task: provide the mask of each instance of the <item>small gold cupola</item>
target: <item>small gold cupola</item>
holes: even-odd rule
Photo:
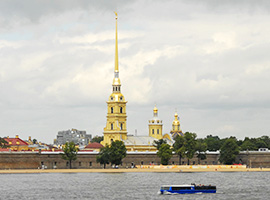
[[[182,136],[183,136],[182,130],[180,128],[180,123],[177,111],[175,111],[175,115],[174,116],[175,118],[172,124],[172,130],[170,132],[173,138],[174,139],[175,139],[177,135]]]

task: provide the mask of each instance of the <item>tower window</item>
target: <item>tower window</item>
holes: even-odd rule
[[[111,113],[113,113],[113,107],[111,107]]]
[[[152,129],[152,134],[154,134],[154,129]]]
[[[115,88],[116,90],[117,92],[117,87]]]
[[[159,134],[159,129],[157,129],[157,134]]]
[[[113,97],[111,97],[111,100],[113,100]]]
[[[113,130],[113,123],[111,123],[111,130]]]
[[[120,113],[123,113],[123,109],[124,108],[120,107]]]
[[[123,99],[123,97],[120,97],[121,102]]]
[[[123,123],[120,123],[120,130],[123,130]]]

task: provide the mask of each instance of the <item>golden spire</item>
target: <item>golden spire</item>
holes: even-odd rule
[[[113,12],[115,13],[116,25],[116,33],[115,48],[115,72],[118,72],[118,44],[117,29],[117,19],[118,17],[117,12]]]
[[[115,12],[116,26],[115,47],[115,68],[114,72],[113,87],[113,92],[119,93],[121,89],[120,88],[121,84],[119,76],[119,72],[118,59],[118,45],[117,28],[117,12]],[[115,87],[116,86],[118,87]]]

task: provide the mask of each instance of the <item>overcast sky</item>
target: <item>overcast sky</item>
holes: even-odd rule
[[[214,1],[207,0],[187,1],[149,1],[106,0],[101,1],[79,0],[74,1],[64,0],[51,1],[21,0],[6,1],[2,0],[0,4],[0,117],[1,137],[8,136],[13,137],[18,134],[23,140],[30,136],[44,142],[52,143],[58,131],[74,128],[84,130],[93,135],[102,135],[106,123],[107,101],[111,93],[114,68],[115,17],[114,10],[118,12],[119,62],[120,77],[122,84],[122,92],[127,100],[128,132],[133,135],[137,128],[137,135],[148,135],[148,121],[152,116],[153,109],[156,103],[159,110],[159,117],[164,121],[163,132],[169,134],[176,108],[179,114],[182,131],[196,132],[199,138],[211,134],[222,138],[233,135],[242,140],[245,136],[252,137],[269,136],[270,106],[270,1]]]

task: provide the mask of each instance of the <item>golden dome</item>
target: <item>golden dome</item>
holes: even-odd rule
[[[155,114],[156,113],[158,112],[158,111],[157,107],[155,106],[153,110]]]
[[[121,103],[121,101],[125,102],[125,99],[123,94],[121,93],[112,93],[109,98],[109,101],[120,101]]]
[[[175,126],[180,125],[180,122],[179,121],[177,112],[175,112],[175,116],[174,114],[175,118],[173,122],[173,125],[177,125]]]
[[[113,84],[111,85],[121,85],[120,78],[114,78],[113,80]]]

